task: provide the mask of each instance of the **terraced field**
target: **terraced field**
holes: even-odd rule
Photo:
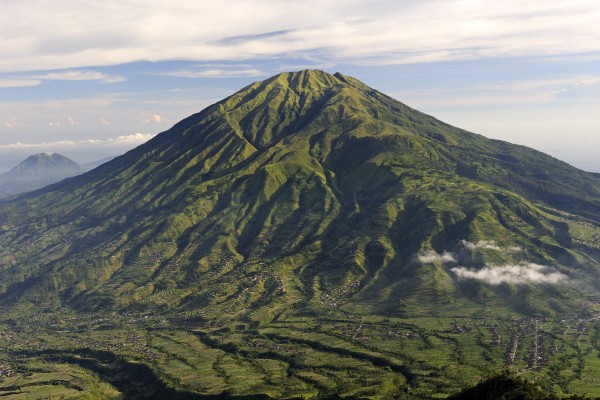
[[[482,315],[445,317],[435,316],[405,319],[340,315],[326,318],[300,316],[285,318],[251,328],[245,324],[191,324],[184,329],[170,327],[171,322],[159,317],[129,314],[107,316],[100,321],[93,316],[72,315],[61,320],[57,315],[47,315],[33,324],[14,321],[3,326],[0,344],[5,352],[1,365],[8,375],[0,381],[0,394],[28,398],[47,398],[50,394],[67,398],[144,398],[162,396],[173,398],[207,398],[229,394],[236,398],[324,398],[335,394],[351,398],[443,398],[506,368],[535,381],[549,391],[565,394],[583,394],[600,396],[597,378],[600,373],[600,319],[599,315],[560,320],[504,318]],[[74,329],[71,318],[76,318],[79,324]],[[46,329],[39,328],[41,322],[49,323]]]

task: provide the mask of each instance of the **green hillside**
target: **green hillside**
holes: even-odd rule
[[[504,366],[544,373],[550,382],[561,361],[565,371],[553,391],[591,390],[598,365],[597,321],[600,283],[600,176],[578,170],[541,152],[463,131],[412,109],[348,76],[317,71],[284,73],[254,84],[182,121],[145,144],[85,174],[0,204],[0,301],[6,310],[6,328],[32,333],[22,316],[39,313],[45,344],[39,352],[13,342],[9,357],[91,370],[117,391],[127,390],[98,367],[106,357],[148,365],[168,388],[206,394],[265,395],[272,397],[323,396],[370,397],[426,396],[453,392]],[[154,356],[145,357],[136,346],[110,350],[105,330],[138,335]],[[85,345],[90,365],[74,361],[80,334],[95,339]],[[54,323],[50,316],[73,314],[73,319]],[[66,330],[73,342],[51,333]]]

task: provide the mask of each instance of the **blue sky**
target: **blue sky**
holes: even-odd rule
[[[600,30],[600,2],[583,0],[561,1],[420,0],[397,1],[335,1],[233,0],[225,2],[179,1],[105,0],[97,3],[69,0],[0,0],[0,172],[8,169],[32,152],[59,152],[82,163],[122,153],[172,126],[175,122],[227,96],[251,82],[263,79],[279,72],[311,68],[351,75],[402,102],[454,125],[490,137],[534,147],[586,170],[600,172]]]

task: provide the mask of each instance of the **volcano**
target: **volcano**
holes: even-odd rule
[[[83,173],[84,169],[80,165],[66,157],[56,153],[39,153],[30,156],[9,171],[0,175],[0,196],[8,196],[32,190],[38,189],[49,184],[57,182],[63,179]]]
[[[41,398],[50,393],[62,398],[203,399],[341,398],[400,399],[441,398],[502,370],[517,369],[536,379],[533,385],[505,374],[479,385],[473,390],[486,398],[499,398],[500,393],[549,392],[597,394],[598,314],[600,279],[600,178],[529,148],[487,138],[456,128],[415,110],[348,76],[308,70],[281,74],[253,84],[181,122],[141,146],[86,173],[0,203],[0,294],[1,394]]]
[[[598,289],[598,245],[592,239],[600,221],[600,178],[535,150],[463,131],[415,110],[348,76],[310,70],[282,74],[251,84],[231,96],[182,121],[141,146],[93,170],[0,206],[1,275],[0,300],[7,306],[26,303],[63,305],[83,310],[165,309],[177,316],[225,315],[249,320],[270,318],[285,310],[317,311],[334,307],[356,312],[408,315],[454,310],[512,312],[525,315],[552,315],[578,309],[581,297]],[[258,282],[240,289],[240,279]],[[216,300],[215,293],[223,291],[226,300]]]

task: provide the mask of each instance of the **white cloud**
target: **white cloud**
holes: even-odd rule
[[[109,75],[101,72],[81,70],[70,70],[72,71],[52,72],[41,75],[35,75],[30,78],[42,80],[52,80],[75,81],[98,81],[102,83],[116,83],[125,81],[125,78],[118,75]]]
[[[419,107],[451,109],[470,107],[493,106],[522,106],[520,107],[535,105],[547,104],[556,100],[557,96],[556,92],[545,91],[537,93],[524,92],[495,92],[481,93],[473,90],[473,94],[465,95],[458,93],[454,94],[437,95],[430,93],[417,92],[397,93],[389,93],[392,97],[401,99]]]
[[[189,78],[221,78],[244,77],[257,77],[264,76],[267,74],[255,68],[248,68],[246,69],[207,69],[198,71],[190,70],[182,70],[164,73],[160,75]]]
[[[533,0],[525,2],[518,0],[463,0],[449,1],[431,0],[377,1],[357,0],[345,2],[343,8],[337,0],[308,0],[300,2],[231,0],[207,7],[205,2],[183,0],[176,3],[159,0],[150,3],[137,0],[109,0],[82,4],[74,0],[65,0],[48,4],[46,0],[30,0],[4,3],[0,21],[3,31],[2,52],[2,71],[24,71],[36,66],[53,69],[119,64],[139,60],[238,60],[262,57],[285,57],[303,55],[315,60],[352,61],[369,64],[424,62],[463,59],[545,55],[559,58],[561,54],[592,53],[600,50],[600,31],[596,28],[600,15],[600,3],[594,0]]]
[[[472,250],[479,249],[484,249],[495,250],[499,251],[502,249],[500,247],[496,245],[495,241],[487,241],[481,240],[475,243],[467,241],[468,240],[461,240],[460,242],[462,246],[472,251]]]
[[[40,80],[30,79],[0,79],[0,88],[11,88],[38,86],[41,82]]]
[[[80,141],[80,143],[85,144],[93,145],[97,145],[104,144],[105,142],[104,140],[98,139],[88,139]]]
[[[154,137],[156,135],[152,134],[135,133],[130,135],[120,136],[116,138],[112,138],[105,141],[107,143],[115,145],[130,144],[139,144],[144,143]]]
[[[19,142],[8,144],[0,145],[0,150],[31,149],[48,149],[70,147],[108,146],[125,146],[138,145],[144,143],[154,137],[154,134],[135,133],[134,134],[119,136],[114,138],[102,139],[69,140],[62,140],[49,142],[31,143],[25,143]]]
[[[565,69],[565,78],[514,80],[484,84],[476,80],[463,82],[458,85],[448,85],[442,84],[434,88],[405,90],[401,92],[388,92],[387,94],[426,112],[433,113],[440,118],[442,112],[452,109],[454,116],[458,114],[456,110],[470,108],[475,109],[495,107],[528,108],[528,115],[532,108],[554,105],[564,110],[566,105],[591,101],[586,96],[592,96],[592,102],[596,99],[600,82],[600,76],[587,74],[575,74]],[[527,137],[537,131],[544,132],[547,138],[548,129],[539,127],[541,121],[549,121],[553,118],[530,118],[537,123],[527,134],[520,132],[514,135],[520,138]],[[498,128],[499,122],[486,117],[485,124],[493,126],[504,135],[510,135],[509,131],[514,131],[514,128]],[[466,128],[474,123],[478,118],[470,115],[466,121],[454,122],[459,126]],[[475,132],[482,133],[491,129],[487,126],[470,129]],[[565,93],[570,91],[577,93],[566,97]],[[502,125],[507,124],[506,119],[502,117]],[[555,119],[549,125],[557,126]],[[496,117],[499,111],[494,110]],[[516,122],[511,119],[510,124]],[[550,115],[555,116],[556,112]],[[578,117],[573,120],[578,121]]]
[[[17,116],[13,116],[6,120],[5,123],[5,127],[11,129],[9,128],[14,128],[20,126],[19,119],[19,117]]]
[[[60,141],[37,143],[26,143],[18,142],[4,145],[0,145],[0,149],[4,150],[17,149],[32,149],[48,147],[67,147],[76,146],[77,142],[69,140],[64,140]]]
[[[60,110],[72,111],[85,109],[104,108],[110,107],[114,102],[114,100],[110,98],[96,97],[90,98],[70,99],[46,101],[40,104],[34,103],[36,107],[40,107],[45,110],[54,111],[62,111]]]
[[[101,83],[105,83],[108,84],[124,82],[126,79],[123,77],[119,75],[107,75],[106,77],[100,80]]]
[[[484,87],[485,89],[489,89],[509,91],[525,91],[535,89],[542,89],[546,88],[555,89],[566,87],[584,87],[600,85],[600,76],[583,75],[578,77],[558,79],[548,79],[536,80],[536,79],[511,83],[505,83],[501,85],[489,85]]]
[[[168,118],[161,114],[149,112],[145,112],[140,113],[140,117],[141,119],[139,121],[145,124],[153,123],[160,124],[171,124],[174,122],[169,118]]]
[[[457,261],[455,254],[447,252],[440,254],[432,250],[428,250],[422,252],[417,255],[419,262],[424,264],[429,263],[448,263]]]
[[[111,123],[106,117],[102,116],[100,117],[99,118],[99,122],[104,125],[110,125]]]
[[[568,281],[567,276],[550,267],[533,263],[523,263],[515,265],[491,266],[487,266],[481,269],[469,269],[465,267],[457,267],[450,269],[459,279],[471,279],[478,280],[493,285],[498,285],[504,283],[524,284],[529,283],[537,283],[556,284]]]
[[[465,248],[471,251],[479,249],[493,250],[508,253],[517,253],[522,251],[522,248],[518,246],[511,246],[504,248],[497,245],[495,241],[491,240],[481,240],[477,242],[470,242],[466,240],[461,240],[459,243]]]

